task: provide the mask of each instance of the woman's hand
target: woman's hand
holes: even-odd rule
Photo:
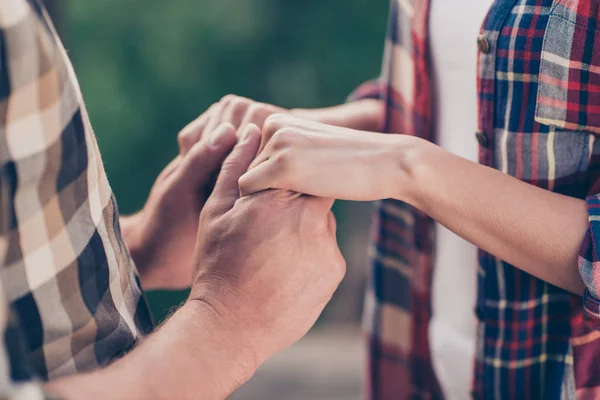
[[[181,156],[185,155],[197,141],[203,141],[206,136],[220,125],[224,123],[230,123],[241,134],[249,124],[253,124],[262,129],[266,120],[273,114],[286,114],[297,117],[337,126],[342,126],[354,129],[378,131],[382,129],[384,112],[384,107],[379,100],[367,99],[326,108],[314,109],[295,109],[289,110],[273,105],[259,102],[246,98],[234,95],[227,95],[213,105],[195,120],[186,126],[178,135],[178,140]]]
[[[348,200],[367,201],[401,196],[400,191],[413,155],[415,138],[399,135],[383,135],[327,125],[286,115],[276,114],[268,119],[263,128],[263,136],[260,152],[248,171],[240,180],[240,188],[243,195],[247,195],[268,189],[286,189],[315,196]]]
[[[200,213],[212,188],[212,176],[221,169],[222,163],[236,143],[236,129],[230,124],[223,124],[213,131],[204,133],[203,140],[198,142],[183,156],[176,157],[159,176],[142,211],[132,216],[121,218],[122,231],[124,239],[139,270],[142,285],[145,290],[154,289],[182,289],[190,286],[192,279],[193,258],[198,229],[198,221]]]
[[[261,128],[268,117],[273,114],[286,112],[287,110],[273,105],[257,102],[253,100],[234,95],[227,95],[218,102],[214,104],[200,116],[185,127],[178,135],[178,140],[180,151],[180,155],[184,156],[198,141],[202,141],[221,124],[227,123],[232,125],[239,133],[243,132],[249,124],[254,124]]]

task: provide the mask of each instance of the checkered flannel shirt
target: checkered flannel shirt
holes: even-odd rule
[[[544,282],[484,252],[479,252],[477,301],[473,311],[477,317],[477,342],[472,395],[478,399],[600,399],[600,195],[600,113],[600,0],[495,0],[477,37],[466,46],[479,46],[478,73],[479,131],[472,138],[480,143],[480,163],[547,190],[587,200],[589,212],[589,228],[582,247],[578,267],[587,289],[583,299]],[[421,399],[443,399],[432,365],[428,336],[435,241],[432,220],[417,210],[401,202],[386,200],[378,205],[373,251],[373,260],[366,300],[365,324],[369,340],[369,397],[376,400]],[[433,140],[435,90],[432,86],[429,41],[429,0],[392,0],[383,68],[381,78],[358,89],[353,98],[379,98],[385,102],[386,132],[409,134]]]
[[[45,397],[40,382],[95,369],[125,352],[152,327],[151,317],[142,295],[135,267],[121,236],[117,206],[106,177],[96,142],[71,65],[42,7],[33,0],[0,0],[0,333],[0,398],[33,399]]]

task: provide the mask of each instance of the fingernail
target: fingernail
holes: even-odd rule
[[[227,124],[222,124],[213,132],[209,140],[209,146],[213,148],[217,148],[220,147],[226,137],[229,135],[231,126]]]

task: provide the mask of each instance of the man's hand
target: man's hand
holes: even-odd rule
[[[255,125],[248,125],[244,136],[224,164],[214,192],[201,215],[198,241],[195,280],[189,300],[207,304],[224,318],[234,321],[255,353],[258,366],[276,352],[299,340],[314,323],[330,299],[345,273],[345,262],[336,243],[336,222],[331,212],[332,200],[305,196],[286,191],[268,191],[239,200],[238,178],[247,170],[259,147],[261,132]]]
[[[330,211],[332,201],[278,191],[268,191],[239,200],[238,178],[247,170],[259,147],[260,131],[255,125],[249,125],[245,135],[225,162],[214,192],[202,212],[196,250],[194,283],[190,298],[161,328],[130,353],[106,368],[89,374],[81,374],[48,383],[46,389],[68,399],[93,399],[118,398],[135,400],[186,399],[221,400],[228,396],[251,377],[260,364],[277,352],[298,340],[310,329],[336,289],[345,272],[345,263],[339,251],[335,236],[335,221]]]
[[[207,132],[211,132],[219,125],[225,123],[230,123],[240,132],[244,131],[245,127],[251,123],[261,128],[265,120],[272,114],[286,112],[287,110],[273,105],[261,103],[245,98],[233,95],[227,95],[218,102],[212,105],[208,110],[182,130],[178,136],[178,140],[180,149],[180,155],[184,155],[199,141],[203,141]]]
[[[124,238],[139,269],[142,286],[146,289],[160,288],[179,289],[189,287],[192,279],[193,256],[197,235],[199,214],[212,188],[212,176],[216,173],[236,142],[235,128],[228,124],[222,124],[204,135],[204,140],[198,142],[183,156],[179,156],[172,161],[158,177],[143,210],[134,216],[122,218],[121,221]]]

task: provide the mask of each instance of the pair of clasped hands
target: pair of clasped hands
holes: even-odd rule
[[[204,371],[205,380],[194,386],[194,381],[182,380],[181,368],[161,372],[159,382],[171,380],[187,384],[176,388],[197,394],[203,389],[203,398],[223,398],[248,379],[261,364],[273,355],[301,338],[313,325],[343,278],[346,265],[336,242],[336,222],[331,210],[335,198],[369,200],[360,194],[345,196],[343,182],[316,178],[328,167],[331,173],[322,176],[335,176],[343,166],[339,144],[330,141],[336,134],[343,135],[347,144],[354,141],[357,148],[368,145],[363,133],[299,116],[291,111],[234,96],[226,96],[182,130],[178,136],[180,152],[159,176],[142,211],[121,221],[123,236],[138,268],[143,289],[179,289],[192,286],[189,299],[148,342],[155,348],[162,348],[161,358],[170,353],[173,365],[180,365],[189,357],[178,344],[171,353],[165,350],[170,340],[197,330],[192,336],[175,340],[198,351],[190,362],[198,370],[203,359],[210,363]],[[173,390],[174,386],[161,383],[155,390]],[[318,111],[335,118],[336,112]],[[199,327],[180,329],[198,323]],[[215,382],[209,388],[206,380]]]

